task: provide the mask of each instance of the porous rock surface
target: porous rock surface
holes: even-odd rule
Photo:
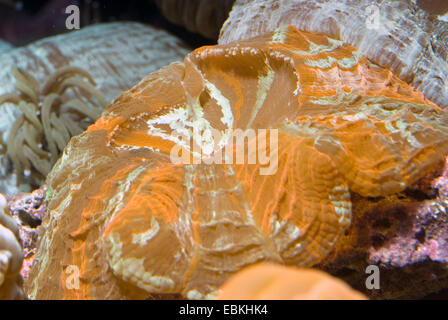
[[[206,37],[213,39],[217,39],[222,25],[228,16],[233,4],[234,0],[221,0],[217,1],[203,0],[155,0],[156,5],[158,6],[164,16],[172,23],[186,27],[189,31],[198,33]]]
[[[260,264],[246,268],[232,276],[220,289],[215,299],[220,300],[363,300],[367,298],[364,295],[351,288],[344,282],[324,272],[313,269],[295,268],[272,264]]]

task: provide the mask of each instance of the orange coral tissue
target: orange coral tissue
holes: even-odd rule
[[[72,139],[47,179],[49,204],[44,233],[29,282],[31,298],[145,298],[151,293],[178,293],[188,298],[210,298],[225,280],[245,266],[265,260],[299,266],[311,266],[327,256],[351,222],[351,191],[364,196],[381,196],[399,192],[425,175],[431,167],[447,154],[448,144],[447,113],[387,70],[378,66],[359,54],[356,48],[320,34],[301,32],[291,26],[253,39],[198,49],[187,56],[183,63],[174,63],[148,76],[108,107],[101,118],[84,133]],[[266,129],[277,130],[278,152],[269,149],[277,159],[277,169],[261,175],[262,163],[172,163],[170,153],[174,147],[191,150],[176,134],[180,132],[190,137],[200,134],[199,144],[203,154],[211,147],[205,136],[212,128],[222,133],[221,147],[230,143],[225,132],[252,129],[259,135]],[[79,289],[67,288],[68,268],[80,270]]]
[[[366,300],[365,296],[351,288],[341,280],[333,277],[320,270],[308,269],[299,269],[271,264],[258,264],[244,269],[233,276],[220,289],[220,293],[214,298],[218,300]]]

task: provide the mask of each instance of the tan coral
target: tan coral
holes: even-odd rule
[[[164,16],[171,22],[175,24],[185,26],[189,31],[198,33],[206,37],[213,39],[217,39],[221,27],[227,17],[229,12],[232,7],[234,0],[221,0],[217,1],[201,0],[155,0],[156,5],[158,6]]]
[[[25,81],[18,81],[10,69],[14,66],[32,76],[38,82],[38,100],[54,97],[53,93],[63,91],[52,105],[52,114],[59,110],[56,104],[65,105],[63,113],[74,115],[73,108],[67,108],[66,102],[77,100],[90,107],[100,105],[91,92],[71,83],[68,78],[61,77],[60,80],[67,80],[62,88],[58,85],[52,88],[41,88],[46,83],[57,84],[58,72],[69,66],[87,71],[89,76],[73,73],[66,75],[81,78],[85,85],[93,80],[108,104],[119,96],[123,90],[127,90],[148,74],[171,62],[182,60],[189,50],[181,40],[163,30],[146,25],[130,22],[113,22],[84,27],[80,30],[42,39],[22,47],[12,49],[2,53],[0,61],[0,96],[18,92],[26,102],[33,102],[23,95],[23,89],[32,94],[35,90],[29,90],[29,86],[19,85]],[[47,172],[47,166],[40,166],[41,171],[34,167],[32,176],[23,178],[22,190],[16,186],[17,177],[9,156],[0,156],[0,191],[8,195],[21,191],[31,191],[30,184],[34,186],[39,185],[42,179],[38,171]],[[0,140],[7,144],[9,140],[18,139],[24,135],[15,136],[10,134],[13,126],[23,113],[14,102],[6,102],[0,108]],[[34,126],[25,125],[20,131],[27,129],[29,140],[33,138]],[[27,103],[28,114],[24,120],[26,124],[36,112]],[[36,149],[31,152],[25,152],[35,158],[43,157],[43,153]],[[68,135],[54,135],[60,147],[64,144],[61,138]],[[22,156],[22,168],[26,167],[26,158]],[[35,164],[42,162],[31,160]],[[56,128],[52,125],[50,131]],[[19,153],[25,150],[19,148]],[[58,128],[64,129],[59,124]],[[20,142],[16,145],[24,145]]]
[[[23,256],[22,249],[19,238],[19,234],[17,226],[13,218],[8,215],[7,211],[8,211],[6,198],[0,194],[0,300],[5,299],[21,299],[25,298],[22,287],[22,279],[20,273],[23,260]]]
[[[233,276],[220,288],[219,292],[215,297],[216,300],[366,300],[364,295],[354,290],[341,280],[330,275],[322,271],[311,269],[299,269],[280,265],[268,264],[259,264],[244,269]]]
[[[72,136],[80,134],[93,122],[98,119],[107,103],[88,72],[76,67],[67,66],[56,71],[41,88],[36,79],[25,71],[13,66],[10,71],[15,76],[17,93],[12,93],[0,95],[0,106],[8,102],[14,104],[21,110],[22,114],[15,122],[9,134],[8,141],[5,149],[7,154],[13,163],[17,178],[17,185],[21,185],[24,175],[33,176],[30,182],[40,185]],[[85,92],[85,96],[89,96],[93,102],[88,104],[79,99],[72,99],[63,103],[63,97],[68,89]]]
[[[397,77],[390,70],[377,66],[360,54],[356,48],[321,34],[302,32],[290,26],[256,38],[227,45],[203,47],[188,55],[183,63],[175,63],[148,76],[109,106],[101,118],[85,132],[72,140],[48,177],[48,214],[43,226],[45,230],[29,283],[31,296],[35,298],[145,298],[151,293],[179,293],[188,298],[209,298],[225,280],[245,266],[266,260],[300,266],[311,266],[326,258],[351,223],[351,191],[366,197],[386,195],[401,191],[424,175],[448,153],[447,113]],[[172,150],[185,152],[185,160],[195,160],[195,145],[208,161],[230,143],[237,130],[254,129],[258,139],[264,134],[278,144],[264,144],[272,162],[268,163],[173,163]],[[70,290],[64,285],[70,276],[64,270],[70,266],[78,267],[81,279],[79,290]],[[223,133],[218,143],[210,143],[212,128]],[[260,170],[274,163],[276,155],[278,167],[263,175]],[[179,133],[193,138],[190,143],[180,140]],[[242,141],[247,149],[254,145],[251,139]],[[231,151],[238,156],[238,144],[233,144]],[[257,140],[257,153],[263,148],[262,140]]]

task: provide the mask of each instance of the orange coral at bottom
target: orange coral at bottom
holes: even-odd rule
[[[279,265],[269,264],[259,264],[247,268],[236,274],[227,281],[221,288],[215,299],[220,300],[363,300],[367,299],[364,295],[354,290],[341,280],[321,271],[313,269],[301,269]]]

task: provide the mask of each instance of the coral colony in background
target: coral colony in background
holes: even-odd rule
[[[67,3],[83,14],[94,12],[97,19],[84,19],[80,29],[18,47],[0,42],[1,175],[0,220],[0,298],[5,299],[362,299],[422,298],[448,289],[448,170],[447,164],[448,146],[448,27],[445,3],[410,0],[238,0],[234,1],[150,0],[143,3],[158,16],[154,24],[132,12],[132,3],[113,19],[135,19],[142,22],[108,22],[115,8],[106,1]],[[55,10],[57,4],[48,0],[39,12],[76,19],[76,11]],[[27,9],[28,2],[5,1],[1,6]],[[195,48],[198,38],[181,27],[210,39],[201,41],[214,44]]]

